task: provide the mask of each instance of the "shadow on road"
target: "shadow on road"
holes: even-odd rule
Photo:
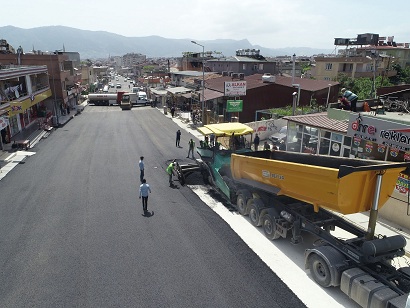
[[[141,215],[148,218],[149,217],[155,216],[154,215],[154,211],[150,212],[148,211],[146,211]]]

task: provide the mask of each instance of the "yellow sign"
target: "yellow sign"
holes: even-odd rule
[[[34,94],[21,101],[14,101],[10,102],[9,116],[10,115],[11,116],[15,115],[19,113],[24,113],[24,111],[42,101],[43,101],[52,95],[51,90],[52,89],[47,89],[49,90],[36,94]]]

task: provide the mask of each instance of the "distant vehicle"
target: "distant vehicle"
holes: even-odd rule
[[[131,97],[130,98],[130,93],[121,93],[120,106],[122,110],[131,110],[132,106]],[[118,93],[119,95],[120,97],[120,93]]]
[[[121,83],[117,83],[116,86],[116,88],[121,88],[121,86],[122,88]]]
[[[273,75],[269,73],[265,73],[262,77],[262,80],[265,84],[265,82],[268,83],[274,83],[276,79],[277,78]]]
[[[268,139],[275,145],[279,145],[283,140],[283,142],[286,141],[287,131],[287,126],[283,126],[279,131],[279,132],[272,134]]]
[[[107,85],[105,85],[103,89],[104,94],[105,93],[108,93],[109,89],[109,86]]]
[[[96,106],[108,106],[112,105],[117,104],[119,103],[118,98],[118,94],[116,93],[92,93],[88,95],[88,101]]]
[[[148,101],[146,92],[140,91],[138,91],[137,94],[137,104],[146,105],[148,104]]]

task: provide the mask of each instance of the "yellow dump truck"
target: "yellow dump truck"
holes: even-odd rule
[[[205,135],[215,134],[216,142],[210,145],[202,142],[197,151],[201,158],[197,160],[197,166],[192,164],[179,166],[178,174],[183,184],[190,173],[200,170],[205,181],[211,184],[243,215],[249,215],[250,221],[253,225],[262,227],[266,237],[272,240],[289,237],[294,244],[301,242],[305,233],[313,234],[320,239],[320,244],[305,251],[305,266],[315,281],[323,287],[337,286],[346,294],[363,307],[404,307],[410,288],[410,266],[397,269],[391,265],[391,259],[405,255],[406,239],[400,235],[388,237],[374,235],[378,211],[390,196],[400,173],[409,173],[409,163],[396,163],[335,157],[278,151],[252,151],[248,143],[234,142],[251,133],[252,129],[240,123],[221,124],[208,125],[198,129]],[[363,230],[335,213],[349,214],[370,211],[370,216],[367,230]],[[339,227],[353,236],[347,239],[336,238],[331,232]],[[247,136],[246,140],[252,140]]]

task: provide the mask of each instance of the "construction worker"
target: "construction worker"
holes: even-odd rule
[[[188,153],[187,158],[189,158],[189,155],[192,151],[192,159],[194,159],[194,153],[195,145],[195,141],[191,138],[189,142],[189,149]]]
[[[174,185],[172,183],[172,177],[174,174],[174,168],[176,164],[174,160],[173,162],[170,163],[167,168],[166,171],[168,173],[169,177],[169,184],[170,186]]]

